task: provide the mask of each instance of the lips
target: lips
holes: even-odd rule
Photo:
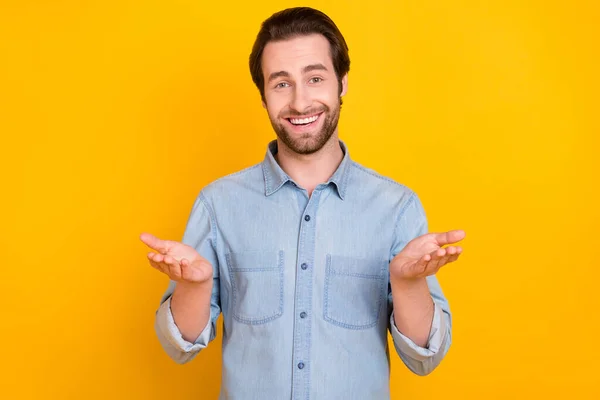
[[[294,125],[305,125],[313,122],[317,120],[319,116],[320,115],[316,115],[312,116],[303,118],[289,118],[288,120]]]
[[[324,112],[320,112],[320,113],[307,116],[303,117],[295,117],[285,118],[285,119],[295,132],[296,131],[300,132],[317,124],[321,118]]]

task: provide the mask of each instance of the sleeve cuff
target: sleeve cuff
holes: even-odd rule
[[[413,359],[422,361],[432,357],[442,350],[442,347],[446,333],[447,327],[443,318],[443,312],[440,306],[435,302],[434,314],[432,324],[426,347],[422,347],[417,345],[409,338],[401,333],[396,326],[393,311],[391,314],[390,320],[392,337],[397,348],[401,353]]]
[[[157,324],[164,338],[173,346],[182,352],[187,353],[194,353],[206,347],[209,343],[211,331],[211,322],[210,317],[206,326],[196,340],[192,343],[184,339],[179,329],[175,323],[171,310],[171,296],[167,300],[162,303],[157,312]]]

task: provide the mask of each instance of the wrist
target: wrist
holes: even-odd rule
[[[429,291],[427,282],[426,277],[412,278],[407,278],[393,277],[393,275],[390,279],[390,283],[393,289],[395,288],[404,292],[415,291],[421,291],[425,289]]]
[[[175,289],[176,291],[185,292],[203,292],[207,290],[211,290],[212,288],[213,279],[207,279],[209,280],[199,282],[181,281],[177,281]]]

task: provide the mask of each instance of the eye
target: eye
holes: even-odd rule
[[[309,82],[312,83],[319,83],[323,81],[324,80],[320,77],[315,77],[311,78]]]
[[[276,89],[283,88],[288,86],[290,85],[286,82],[282,82],[278,83],[275,87]]]

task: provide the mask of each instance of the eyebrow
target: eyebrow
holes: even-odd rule
[[[306,66],[302,69],[302,73],[307,73],[316,70],[321,70],[328,71],[328,70],[323,64],[317,63],[319,64],[314,64]]]
[[[303,67],[302,72],[304,74],[312,71],[319,70],[328,71],[327,67],[322,64],[318,63],[317,64],[313,64]],[[280,77],[290,77],[290,74],[286,71],[279,71],[277,72],[271,73],[269,76],[268,82],[270,82]]]

